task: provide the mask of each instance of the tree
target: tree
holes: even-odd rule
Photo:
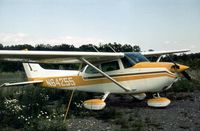
[[[87,51],[96,52],[94,48],[92,46],[94,45],[90,44],[86,44],[88,45],[83,45],[79,47],[79,50],[82,51]]]
[[[127,44],[126,44],[122,46],[122,51],[125,52],[132,52],[133,51],[133,47],[131,45]]]
[[[3,46],[0,42],[0,48],[2,51],[3,47]]]
[[[150,51],[150,52],[155,50],[152,49],[147,50]]]
[[[57,51],[73,51],[77,49],[72,45],[64,44],[60,44],[62,45],[56,45],[52,47],[52,50]]]
[[[140,52],[141,50],[139,46],[138,45],[134,45],[136,46],[133,46],[133,51],[136,52]]]

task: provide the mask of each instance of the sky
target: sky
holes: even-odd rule
[[[96,45],[115,42],[123,44],[139,45],[144,52],[150,49],[159,50],[187,49],[191,49],[192,52],[200,52],[200,0],[0,0],[0,41],[3,45],[24,44],[30,44],[35,45],[44,43],[53,45],[65,43],[68,44],[72,44],[77,47],[84,44],[90,44],[92,43]]]

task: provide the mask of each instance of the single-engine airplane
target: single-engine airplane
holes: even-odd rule
[[[31,51],[23,50],[19,51],[13,50],[0,50],[0,60],[7,61],[18,61],[22,62],[28,79],[29,80],[25,82],[9,83],[5,83],[1,85],[1,87],[16,86],[21,85],[32,84],[47,88],[53,88],[71,90],[75,90],[89,92],[94,92],[105,93],[101,99],[90,99],[83,102],[84,107],[88,109],[95,110],[99,110],[103,109],[106,105],[105,101],[110,93],[116,93],[129,94],[140,100],[145,99],[146,95],[145,93],[155,93],[152,98],[147,101],[148,106],[155,107],[165,107],[169,105],[171,101],[167,98],[163,97],[160,97],[159,93],[168,89],[178,80],[179,73],[182,73],[186,78],[190,80],[192,78],[184,71],[189,68],[188,66],[177,64],[174,62],[160,62],[160,58],[164,55],[168,54],[188,52],[189,50],[160,51],[135,53],[137,52],[115,53],[102,52],[85,52],[43,51]],[[53,64],[58,63],[80,63],[80,68],[76,70],[65,70],[45,69],[41,67],[40,63],[49,63]],[[144,56],[156,56],[154,55],[160,56],[156,62],[151,62]]]

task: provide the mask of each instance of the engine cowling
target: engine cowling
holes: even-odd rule
[[[101,109],[105,108],[106,104],[103,100],[99,99],[89,99],[91,100],[87,100],[83,102],[83,106],[87,109],[94,110],[103,110]]]

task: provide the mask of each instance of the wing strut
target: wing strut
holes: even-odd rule
[[[39,81],[28,81],[24,82],[10,83],[5,83],[1,85],[0,86],[1,87],[5,87],[16,86],[20,86],[30,84],[36,84],[44,82],[41,80],[37,80]]]
[[[99,69],[91,63],[85,59],[83,58],[80,59],[85,62],[87,64],[93,68],[101,74],[114,83],[125,91],[127,92],[132,91],[134,91],[129,88],[124,86],[108,75]]]

